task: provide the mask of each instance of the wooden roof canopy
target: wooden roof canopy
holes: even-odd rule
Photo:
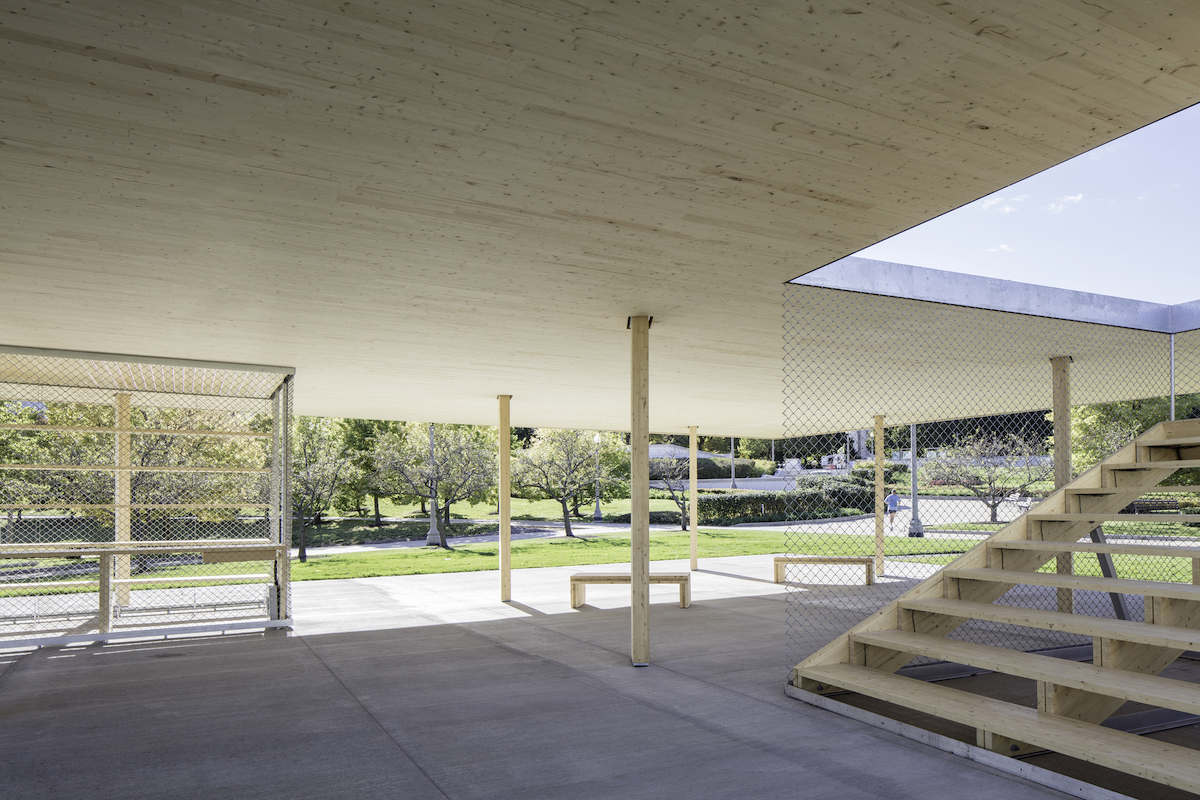
[[[651,314],[651,429],[776,437],[781,432],[782,298],[786,281],[1189,105],[1200,97],[1200,6],[1187,0],[1106,0],[747,2],[552,0],[421,2],[314,0],[81,0],[64,4],[27,1],[0,7],[0,185],[3,292],[0,344],[296,367],[298,413],[494,424],[497,394],[511,394],[514,425],[628,428],[628,315]]]

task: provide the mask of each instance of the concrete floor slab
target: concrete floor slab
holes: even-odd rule
[[[296,631],[60,648],[0,657],[0,797],[187,798],[239,797],[544,798],[800,797],[822,799],[962,797],[1028,800],[1064,796],[789,699],[782,693],[788,662],[784,631],[784,587],[771,583],[770,556],[707,560],[693,578],[693,606],[680,610],[673,586],[652,593],[652,667],[630,667],[628,595],[617,591],[589,593],[589,606],[569,609],[567,577],[575,567],[514,571],[514,603],[499,604],[496,572],[294,583]],[[685,569],[681,562],[656,562],[655,569]],[[813,592],[832,604],[833,587]]]

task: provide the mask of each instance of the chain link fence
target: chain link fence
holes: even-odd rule
[[[797,561],[783,566],[790,589],[787,616],[790,664],[796,663],[1030,509],[1055,488],[1055,384],[1070,412],[1059,438],[1070,437],[1071,474],[1078,475],[1151,426],[1172,417],[1172,336],[1163,333],[791,284],[785,290],[785,462],[780,474],[789,481],[787,547]],[[1127,510],[1146,520],[1108,523],[1090,535],[1114,541],[1196,542],[1200,528],[1170,520],[1172,514],[1200,512],[1200,495],[1176,486],[1146,495]],[[1075,574],[1192,582],[1190,560],[1150,556],[1115,556],[1109,561],[1076,555]],[[1030,650],[1090,644],[1084,637],[973,620],[951,635],[971,641]],[[1174,336],[1174,398],[1177,418],[1200,417],[1200,330]],[[1142,620],[1142,598],[1076,590],[1071,599],[1075,613]],[[1061,589],[1016,585],[998,603],[1053,610],[1062,606]],[[866,585],[862,561],[870,561],[877,571],[874,585]],[[1185,471],[1170,481],[1184,486],[1200,482]]]
[[[288,454],[293,382],[287,370],[153,363],[15,349],[0,353],[0,641],[162,628],[219,622],[288,619]]]

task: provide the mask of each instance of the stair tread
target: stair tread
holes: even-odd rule
[[[1025,540],[986,542],[987,547],[992,549],[1055,552],[1103,553],[1133,555],[1143,555],[1188,558],[1200,558],[1200,546],[1181,546],[1138,543],[1107,542],[1101,543],[1079,541],[1068,542],[1035,541]]]
[[[937,598],[918,600],[905,600],[901,598],[898,604],[906,609],[956,617],[975,619],[1119,640],[1153,646],[1187,650],[1200,649],[1200,631],[1186,628],[1081,615],[988,603]]]
[[[991,568],[971,569],[947,569],[942,572],[946,577],[1007,583],[1077,589],[1127,594],[1134,594],[1190,600],[1200,600],[1200,585],[1155,581],[1073,575],[1041,572],[1029,572]]]
[[[875,698],[1058,752],[1077,759],[1105,766],[1113,766],[1135,775],[1193,792],[1200,792],[1200,754],[1195,750],[1037,711],[1003,701],[850,664],[796,668],[801,676],[829,685],[852,690]]]
[[[1200,513],[1029,513],[1028,518],[1038,522],[1189,522],[1200,522]]]
[[[1113,669],[1042,655],[904,631],[881,631],[851,634],[852,641],[919,655],[937,658],[1025,678],[1050,682],[1063,686],[1200,715],[1200,685],[1152,675]]]
[[[1200,437],[1180,437],[1176,438],[1154,439],[1140,440],[1135,443],[1139,446],[1152,447],[1174,447],[1181,446],[1200,445]]]
[[[1139,496],[1147,494],[1184,492],[1189,493],[1200,492],[1200,485],[1185,485],[1183,486],[1160,486],[1149,488],[1134,488],[1106,487],[1066,488],[1065,493],[1071,495],[1135,494]]]
[[[1192,459],[1177,460],[1146,462],[1102,462],[1101,466],[1106,469],[1116,470],[1155,469],[1179,469],[1200,467],[1200,460]]]

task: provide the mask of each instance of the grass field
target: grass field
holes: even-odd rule
[[[452,551],[430,548],[406,548],[377,553],[335,555],[312,558],[305,564],[292,563],[292,580],[313,580],[492,570],[497,568],[498,548],[495,543],[455,547]],[[512,566],[518,568],[628,563],[630,543],[628,532],[587,536],[583,539],[521,540],[512,544]],[[701,529],[698,533],[700,558],[788,552],[785,532],[723,529]],[[874,537],[838,534],[822,534],[820,538],[807,541],[802,549],[810,554],[873,555]],[[905,539],[888,543],[889,554],[965,551],[977,543],[975,539],[949,540]],[[651,560],[685,559],[689,554],[689,535],[684,532],[651,531]]]

